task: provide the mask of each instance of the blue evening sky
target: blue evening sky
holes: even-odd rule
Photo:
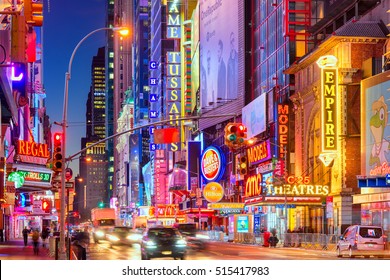
[[[49,0],[45,1],[43,31],[43,81],[46,93],[46,105],[47,113],[53,126],[52,131],[60,131],[61,127],[53,124],[54,121],[61,123],[63,116],[63,110],[65,77],[72,52],[80,40],[89,33],[94,30],[105,26],[106,19],[105,14],[105,6],[106,0],[69,0],[63,1]],[[99,47],[105,46],[105,31],[101,31],[92,35],[81,44],[76,53],[72,63],[71,74],[71,79],[69,83],[67,146],[66,157],[77,153],[81,148],[81,137],[85,137],[85,122],[86,104],[88,92],[91,84],[91,64],[93,56],[96,55]],[[78,174],[78,160],[74,160],[70,165],[73,170],[74,176]]]

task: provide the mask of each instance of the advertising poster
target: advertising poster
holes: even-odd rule
[[[384,73],[362,81],[362,147],[362,172],[367,176],[386,176],[389,172],[390,168],[389,164],[390,160],[390,155],[389,151],[390,147],[390,133],[389,118],[388,114],[390,106],[390,95],[389,91],[390,87],[390,82],[388,79],[389,72],[384,72]]]
[[[247,139],[251,138],[265,131],[266,129],[266,120],[265,116],[266,112],[266,108],[265,104],[266,104],[265,94],[262,94],[242,109],[242,113],[243,123],[247,128]]]
[[[237,216],[237,232],[242,233],[248,233],[249,231],[249,217],[247,216]]]
[[[239,13],[236,12],[242,7],[241,1],[218,1],[204,0],[200,2],[200,63],[201,105],[202,108],[208,107],[212,108],[219,102],[236,99],[238,94],[238,84],[239,78],[238,71],[239,67],[238,52]]]

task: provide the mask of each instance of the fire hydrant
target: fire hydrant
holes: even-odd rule
[[[263,246],[265,247],[269,247],[270,243],[269,245],[270,232],[266,231],[263,233],[264,238],[264,242]]]

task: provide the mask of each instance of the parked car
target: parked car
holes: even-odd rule
[[[337,256],[342,257],[345,253],[351,258],[358,256],[362,256],[369,257],[373,255],[380,257],[384,257],[385,251],[385,242],[384,233],[382,227],[376,226],[352,225],[347,228],[344,233],[340,238],[337,244]]]
[[[115,226],[112,231],[106,233],[106,239],[109,243],[110,241],[111,246],[118,245],[131,245],[136,244],[141,242],[142,236],[142,232],[136,229],[133,229],[128,227],[120,226]]]
[[[167,227],[155,226],[156,227],[151,227],[146,230],[142,239],[141,246],[141,257],[143,260],[147,260],[151,258],[170,257],[177,259],[184,259],[186,254],[187,247],[187,243],[180,233],[176,228],[171,227]]]

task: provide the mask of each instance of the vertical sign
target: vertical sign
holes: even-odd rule
[[[166,117],[171,121],[169,126],[178,126],[180,125],[177,119],[181,114],[181,100],[182,96],[181,89],[181,76],[182,70],[181,59],[182,61],[181,52],[171,51],[173,52],[167,52],[167,73],[166,86],[167,108]],[[167,1],[167,39],[181,39],[181,25],[180,4],[176,1]],[[172,143],[167,145],[170,151],[179,151],[180,147],[179,143]]]
[[[337,88],[338,86],[337,81],[338,77],[337,58],[331,55],[320,57],[317,63],[321,70],[321,111],[322,131],[321,135],[322,145],[322,151],[320,158],[326,166],[330,165],[336,157],[337,153],[337,143],[338,139],[337,124]]]

